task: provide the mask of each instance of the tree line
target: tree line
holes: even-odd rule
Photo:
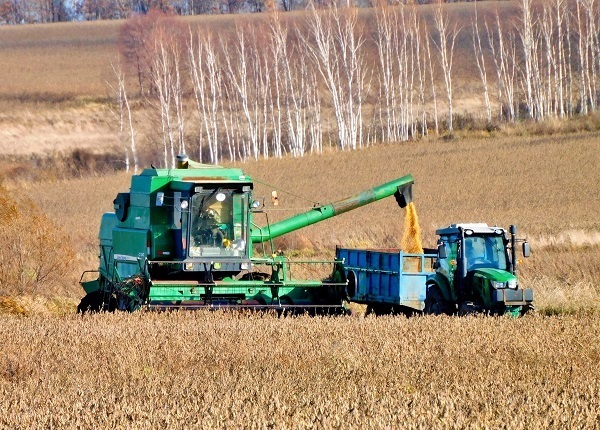
[[[328,5],[332,0],[0,0],[0,25],[5,24],[13,25],[21,24],[120,19],[126,19],[135,14],[145,14],[154,9],[169,14],[181,16],[189,16],[205,14],[229,14],[263,12],[277,10],[283,11],[302,10],[308,7],[310,1],[317,3],[320,7]],[[430,4],[440,0],[390,0],[392,4],[405,3]],[[355,6],[366,7],[371,6],[371,0],[356,0]],[[443,0],[443,2],[451,3],[474,0]]]
[[[519,0],[516,12],[503,15],[498,9],[481,15],[476,6],[469,9],[468,19],[451,17],[441,3],[424,15],[416,5],[378,5],[366,19],[374,22],[360,21],[357,7],[313,7],[292,24],[279,12],[267,14],[264,19],[240,22],[233,29],[216,33],[206,29],[192,27],[156,11],[129,19],[121,33],[123,63],[114,65],[117,84],[113,86],[118,103],[122,142],[136,167],[136,125],[143,120],[135,116],[143,110],[130,109],[130,94],[153,116],[156,126],[146,139],[160,148],[164,166],[173,166],[176,153],[185,152],[205,162],[218,163],[223,159],[242,160],[319,153],[328,145],[347,151],[380,142],[400,142],[454,132],[456,97],[455,56],[458,44],[470,57],[460,61],[473,64],[475,76],[460,75],[460,82],[478,85],[475,94],[484,108],[483,120],[488,127],[524,120],[538,121],[584,115],[597,109],[600,62],[599,9],[597,0],[553,0],[536,3],[531,0]],[[127,76],[135,76],[136,88],[127,88]],[[480,107],[476,113],[463,110],[468,115],[479,116]]]

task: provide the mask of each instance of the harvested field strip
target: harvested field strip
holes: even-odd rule
[[[167,427],[290,428],[318,427],[487,428],[597,428],[600,417],[600,320],[597,316],[502,318],[393,317],[373,318],[306,318],[280,319],[270,316],[195,312],[191,313],[93,315],[84,317],[0,317],[0,335],[4,341],[0,356],[0,428],[57,427],[124,427],[147,428]]]

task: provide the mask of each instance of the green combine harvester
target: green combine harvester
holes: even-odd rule
[[[79,312],[107,310],[121,310],[185,308],[223,308],[230,307],[319,311],[341,311],[346,288],[346,284],[329,280],[295,280],[290,274],[291,261],[272,252],[255,255],[255,245],[267,242],[273,249],[272,239],[393,195],[403,208],[412,200],[413,177],[408,175],[331,204],[320,206],[281,221],[260,226],[255,223],[255,215],[263,211],[263,203],[253,198],[253,180],[238,169],[204,165],[191,161],[184,155],[179,155],[176,169],[145,169],[141,174],[132,176],[130,192],[118,194],[114,202],[114,213],[105,213],[102,217],[99,235],[100,244],[99,269],[82,274],[81,284],[86,293],[78,307]],[[86,281],[91,272],[96,279]],[[269,270],[256,270],[265,267]]]

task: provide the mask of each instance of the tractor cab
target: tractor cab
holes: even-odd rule
[[[505,311],[513,306],[521,311],[522,307],[533,301],[533,291],[519,289],[517,275],[516,242],[523,242],[523,256],[529,257],[529,244],[525,241],[516,238],[516,228],[511,226],[510,237],[505,229],[481,223],[475,224],[455,224],[437,230],[439,255],[437,275],[444,278],[449,288],[445,295],[447,299],[461,303],[472,303],[477,307]]]

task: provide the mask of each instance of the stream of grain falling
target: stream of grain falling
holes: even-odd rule
[[[411,253],[423,253],[423,248],[421,238],[421,229],[419,223],[418,216],[415,204],[412,202],[406,207],[406,211],[403,236],[401,243],[401,248],[404,252]]]
[[[421,229],[419,223],[417,212],[415,204],[412,201],[406,208],[406,212],[404,226],[404,230],[400,247],[404,252],[418,254],[423,252],[421,236]],[[421,259],[417,257],[404,257],[403,267],[403,271],[410,272],[417,272],[421,270]]]

